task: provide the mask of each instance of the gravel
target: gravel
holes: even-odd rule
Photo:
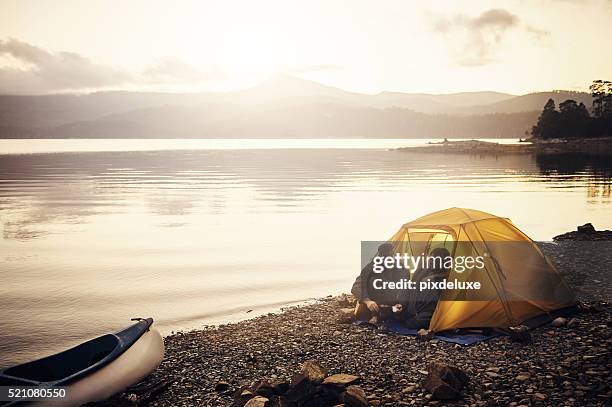
[[[287,308],[279,312],[232,324],[204,327],[200,330],[173,334],[165,338],[166,355],[161,367],[145,381],[151,383],[161,380],[172,380],[171,384],[149,403],[153,406],[231,406],[234,392],[239,388],[264,378],[270,380],[289,380],[305,361],[315,360],[327,370],[329,375],[344,373],[358,376],[369,403],[374,406],[439,405],[483,406],[502,405],[580,406],[585,405],[610,405],[612,401],[611,377],[612,309],[607,302],[610,297],[609,263],[612,250],[587,254],[581,245],[547,243],[541,245],[587,304],[598,304],[598,312],[587,312],[579,314],[572,326],[553,327],[549,324],[532,331],[533,340],[528,343],[513,342],[507,337],[496,338],[470,346],[455,345],[437,340],[417,341],[414,337],[391,334],[374,329],[338,322],[337,316],[342,305],[337,297],[327,297],[313,304]],[[459,399],[452,401],[435,401],[422,385],[431,362],[440,362],[461,368],[470,378]],[[128,405],[128,393],[111,402]]]

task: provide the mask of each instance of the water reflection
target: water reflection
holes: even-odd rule
[[[125,211],[125,207],[138,202],[146,207],[148,213],[161,216],[189,216],[195,209],[213,214],[225,213],[227,201],[239,199],[253,211],[285,212],[300,209],[304,202],[318,200],[335,191],[399,191],[413,184],[480,190],[485,183],[492,193],[498,188],[505,190],[519,179],[536,183],[546,182],[552,188],[587,188],[586,199],[609,202],[612,166],[608,159],[581,155],[549,155],[533,157],[527,155],[502,157],[445,156],[404,153],[376,150],[227,150],[223,151],[179,151],[39,154],[2,156],[0,160],[0,206],[5,214],[3,221],[3,238],[26,240],[43,236],[50,231],[40,225],[56,222],[65,224],[82,222],[90,215]],[[181,221],[162,221],[159,225],[174,227],[183,225]]]
[[[595,155],[569,153],[566,154],[540,155],[536,156],[536,162],[541,172],[548,177],[548,181],[560,178],[565,181],[579,182],[585,185],[587,189],[587,201],[591,203],[610,203],[612,194],[612,161],[610,157]]]

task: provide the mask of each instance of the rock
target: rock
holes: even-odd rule
[[[519,326],[509,327],[509,334],[510,338],[513,342],[528,343],[532,342],[533,338],[531,333],[528,327],[524,325],[517,325]]]
[[[405,407],[434,405],[437,399],[422,386],[429,373],[427,367],[430,362],[437,361],[458,367],[470,375],[470,382],[462,388],[459,400],[440,400],[438,406],[451,405],[477,407],[517,405],[541,406],[582,405],[605,405],[612,397],[609,384],[610,371],[610,339],[612,335],[612,305],[602,299],[587,299],[591,295],[601,295],[591,289],[609,288],[609,281],[596,273],[600,263],[586,261],[593,255],[602,255],[602,268],[608,263],[603,260],[612,257],[612,251],[598,251],[583,253],[584,261],[572,260],[586,245],[576,245],[577,249],[558,247],[574,243],[555,244],[551,249],[565,255],[560,272],[565,267],[568,284],[593,284],[584,293],[585,312],[575,315],[580,321],[579,329],[555,328],[548,324],[531,330],[537,343],[532,346],[523,346],[502,337],[469,346],[454,345],[444,342],[418,342],[412,337],[393,335],[365,327],[337,324],[336,317],[340,307],[334,300],[285,309],[282,313],[262,316],[253,320],[216,326],[197,331],[178,333],[166,337],[166,354],[164,362],[148,381],[163,377],[172,377],[177,379],[168,391],[159,394],[150,405],[161,407],[186,406],[227,406],[233,403],[232,396],[240,386],[244,386],[236,396],[236,407],[243,407],[252,398],[259,396],[267,398],[270,407],[326,407],[343,404],[342,395],[350,385],[359,385],[365,392],[370,405],[384,407]],[[359,375],[359,382],[350,382],[342,386],[311,383],[301,374],[293,381],[297,388],[290,388],[293,373],[299,373],[302,362],[313,359],[333,373]],[[136,394],[139,405],[145,405],[138,388],[116,397],[124,404],[130,393]],[[222,392],[214,391],[216,384],[223,381],[230,383],[229,390]],[[588,311],[597,303],[601,312]],[[289,401],[286,396],[292,394],[298,402]],[[492,377],[484,372],[498,373],[501,377]],[[540,400],[536,392],[545,395],[546,399]],[[268,398],[270,385],[275,393]],[[550,259],[559,260],[554,251]]]
[[[343,402],[346,407],[368,407],[368,403],[366,395],[364,391],[360,386],[352,385],[347,387],[346,391],[341,396]]]
[[[280,398],[279,396],[276,402],[276,406],[274,407],[292,407],[291,403],[285,398],[281,396]]]
[[[402,391],[403,394],[409,394],[414,393],[415,389],[416,391],[416,386],[406,386]]]
[[[419,329],[417,333],[416,338],[419,341],[428,341],[432,339],[434,335],[435,334],[431,331],[426,329]]]
[[[581,311],[596,314],[594,313],[599,313],[603,311],[605,309],[601,303],[593,303],[589,304],[581,302],[579,302],[578,306]]]
[[[557,317],[559,318],[555,318],[551,323],[552,326],[555,327],[562,327],[566,325],[567,323],[567,319],[563,317]]]
[[[580,233],[588,233],[586,234],[594,233],[597,231],[591,223],[587,223],[585,224],[577,227],[577,232]]]
[[[545,400],[547,398],[546,395],[542,394],[543,393],[536,392],[535,394],[534,392],[534,396],[538,399],[541,400]]]
[[[262,379],[262,380],[255,384],[253,388],[255,392],[259,395],[264,397],[269,398],[273,397],[276,393],[274,388],[266,379]]]
[[[283,380],[275,380],[270,383],[271,386],[274,393],[274,394],[279,395],[285,394],[290,387],[290,386],[288,382]]]
[[[490,371],[488,371],[484,373],[486,374],[486,375],[491,378],[497,378],[501,376],[497,373]]]
[[[339,311],[337,321],[339,323],[348,324],[354,322],[356,318],[353,308],[341,308]]]
[[[322,383],[324,385],[328,385],[338,387],[345,387],[358,382],[360,377],[354,375],[346,374],[334,374],[324,379]]]
[[[261,396],[255,396],[255,397],[251,399],[246,403],[244,407],[268,407],[269,405],[269,399]]]
[[[459,397],[462,389],[469,380],[469,378],[465,372],[456,367],[437,362],[433,362],[428,367],[428,374],[424,384],[425,389],[431,393],[433,398],[443,400],[455,399]]]
[[[220,381],[217,382],[215,386],[215,391],[218,392],[224,392],[228,390],[230,386],[228,382],[220,380]]]
[[[320,385],[316,390],[315,398],[322,401],[324,405],[332,405],[339,404],[341,400],[341,393],[346,389],[342,387],[337,387],[325,385]]]
[[[573,329],[573,328],[577,328],[580,324],[579,320],[576,318],[571,318],[567,323],[567,327]]]
[[[608,241],[612,240],[612,231],[608,230],[603,230],[597,231],[591,223],[588,223],[577,227],[576,231],[569,232],[553,237],[553,241]]]
[[[320,384],[327,375],[327,371],[320,365],[315,361],[307,361],[302,364],[300,372],[306,379],[313,383]]]
[[[237,390],[234,394],[234,398],[233,407],[244,407],[249,400],[253,398],[258,395],[248,386],[243,386]]]
[[[310,381],[305,375],[301,374],[295,374],[291,381],[290,388],[285,392],[284,396],[289,402],[294,403],[300,403],[311,398],[314,393],[316,389],[315,384]]]

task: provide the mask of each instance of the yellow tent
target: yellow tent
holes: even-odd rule
[[[484,269],[459,272],[455,268],[450,271],[447,281],[478,281],[482,284],[480,290],[444,290],[430,323],[430,329],[436,332],[458,328],[494,327],[505,328],[518,325],[532,318],[548,314],[555,310],[575,305],[575,295],[554,266],[547,259],[536,244],[508,219],[471,209],[451,208],[429,214],[406,224],[388,241],[394,245],[394,252],[415,255],[429,253],[437,247],[446,247],[453,257],[462,256],[484,256]]]

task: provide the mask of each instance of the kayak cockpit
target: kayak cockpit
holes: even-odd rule
[[[151,318],[143,319],[129,327],[114,334],[107,334],[88,341],[60,353],[8,368],[0,371],[0,385],[66,385],[80,378],[90,374],[109,364],[123,353],[147,331],[153,322]]]
[[[108,334],[81,344],[75,347],[58,354],[10,368],[4,371],[4,374],[12,377],[39,382],[56,382],[74,375],[84,370],[91,368],[111,355],[115,349],[119,346],[119,339],[114,335]]]

